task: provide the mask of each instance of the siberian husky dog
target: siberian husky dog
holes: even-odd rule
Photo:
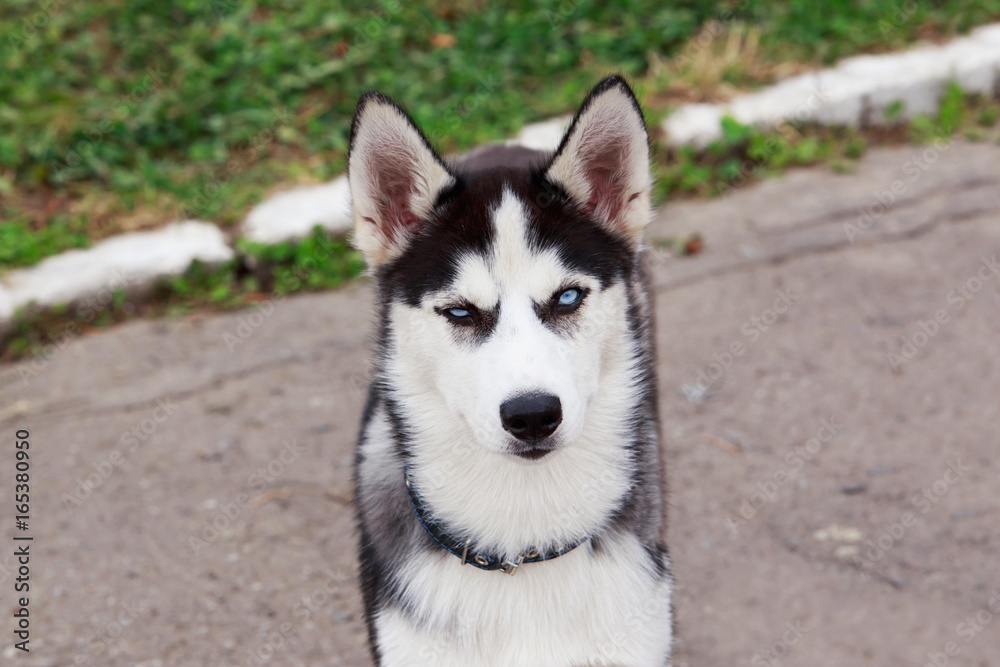
[[[661,667],[669,664],[672,630],[670,562],[662,543],[662,486],[651,314],[642,267],[642,233],[650,218],[649,144],[640,107],[626,81],[614,75],[590,92],[554,154],[497,146],[449,162],[442,160],[402,108],[376,92],[362,96],[351,130],[349,166],[356,244],[365,256],[377,287],[377,353],[356,456],[355,478],[360,534],[361,583],[373,661],[383,667],[580,667],[598,665]]]

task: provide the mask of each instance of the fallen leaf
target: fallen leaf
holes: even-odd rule
[[[741,448],[736,444],[718,436],[711,434],[703,434],[703,440],[708,444],[714,445],[723,451],[730,454],[735,455],[741,454]]]
[[[431,40],[431,44],[436,48],[449,48],[454,47],[457,41],[454,35],[445,33],[434,34]]]
[[[703,248],[703,241],[699,234],[694,234],[688,238],[684,246],[682,254],[686,256],[693,255],[700,253]]]

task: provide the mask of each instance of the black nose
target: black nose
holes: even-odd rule
[[[504,429],[522,441],[533,442],[540,440],[554,433],[562,421],[561,403],[559,397],[549,394],[534,393],[520,395],[503,402],[500,407],[500,415]]]

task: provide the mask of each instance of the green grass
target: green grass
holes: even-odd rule
[[[49,219],[45,225],[36,229],[24,220],[15,219],[10,222],[0,222],[0,266],[23,266],[35,264],[45,257],[74,248],[85,248],[90,244],[84,223],[78,215],[58,214]]]
[[[893,49],[921,37],[952,34],[1000,16],[1000,0],[979,0],[913,3],[885,0],[861,2],[722,2],[631,0],[616,4],[573,0],[497,3],[473,0],[439,0],[425,5],[398,0],[325,2],[274,0],[75,0],[5,0],[0,27],[0,239],[5,240],[0,268],[33,263],[44,256],[118,232],[151,227],[181,216],[234,224],[269,188],[282,183],[326,179],[343,170],[350,118],[359,92],[374,87],[404,102],[432,138],[446,152],[506,137],[528,122],[571,110],[600,75],[619,70],[635,78],[655,117],[671,104],[671,97],[658,95],[658,86],[670,84],[671,68],[653,74],[654,65],[679,53],[709,20],[766,34],[759,47],[761,61],[825,63],[854,52]],[[770,76],[747,66],[724,75],[727,84],[754,85]]]

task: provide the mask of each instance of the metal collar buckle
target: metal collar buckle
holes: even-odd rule
[[[518,557],[516,561],[506,560],[501,564],[501,569],[507,574],[513,576],[516,572],[517,568],[524,562],[525,558],[523,554]]]

